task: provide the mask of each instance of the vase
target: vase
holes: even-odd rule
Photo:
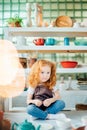
[[[31,15],[31,4],[30,3],[26,3],[26,9],[27,15],[26,26],[28,27],[32,26]]]

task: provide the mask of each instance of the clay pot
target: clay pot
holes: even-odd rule
[[[0,111],[0,121],[4,120],[3,119],[3,111]]]
[[[9,120],[5,119],[3,119],[2,122],[2,128],[0,130],[10,130],[11,126],[11,124]]]
[[[3,119],[3,113],[4,115],[3,111],[0,111],[0,130],[10,130],[11,124],[9,120],[5,119]]]
[[[85,130],[85,126],[81,126],[83,127],[80,127],[76,129],[72,128],[72,130]]]
[[[20,62],[23,67],[23,68],[27,68],[27,59],[22,57],[20,57],[19,60]]]
[[[21,27],[20,23],[18,22],[14,22],[7,25],[10,27]]]

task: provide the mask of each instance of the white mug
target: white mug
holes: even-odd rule
[[[20,45],[26,45],[26,38],[21,36],[18,36],[17,39],[17,44]]]

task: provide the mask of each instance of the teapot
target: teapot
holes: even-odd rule
[[[27,121],[26,119],[25,121],[20,124],[15,123],[17,122],[13,123],[12,128],[12,130],[15,130],[16,127],[16,130],[40,130],[40,127],[42,126],[38,125],[36,129],[35,127],[32,123]]]

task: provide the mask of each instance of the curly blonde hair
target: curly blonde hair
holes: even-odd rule
[[[35,62],[32,67],[28,77],[28,85],[34,88],[38,86],[36,85],[38,85],[40,81],[39,80],[39,74],[41,70],[41,66],[42,67],[47,65],[51,67],[51,74],[50,79],[46,82],[42,84],[44,85],[50,89],[51,89],[55,86],[56,82],[56,66],[53,62],[46,60],[39,60]]]

